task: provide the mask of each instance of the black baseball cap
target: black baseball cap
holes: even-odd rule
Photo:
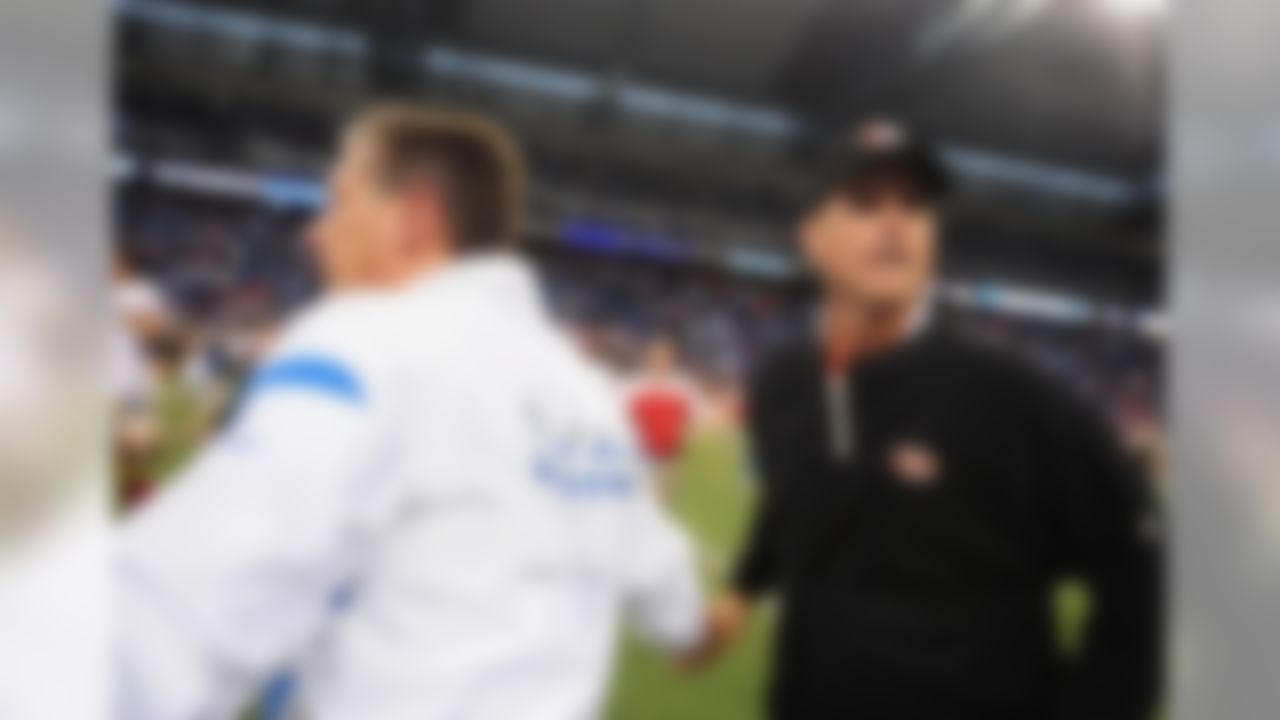
[[[900,184],[932,204],[944,199],[951,189],[952,178],[933,145],[896,122],[885,120],[873,120],[856,126],[839,138],[828,151],[810,191],[805,208],[812,208],[833,194],[847,192],[872,183],[891,182]]]

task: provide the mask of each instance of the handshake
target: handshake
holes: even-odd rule
[[[684,670],[692,672],[701,670],[716,661],[740,636],[749,618],[752,607],[751,599],[735,591],[725,590],[707,606],[702,638],[692,648],[679,657],[678,664]]]

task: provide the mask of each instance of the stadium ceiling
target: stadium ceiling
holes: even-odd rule
[[[866,115],[893,114],[945,141],[1146,183],[1159,175],[1163,121],[1164,23],[1160,12],[1121,13],[1111,0],[641,0],[219,0],[221,4],[256,8],[265,13],[356,25],[388,46],[444,42],[454,46],[749,102],[784,107],[821,127],[834,128]]]

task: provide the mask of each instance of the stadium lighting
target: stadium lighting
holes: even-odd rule
[[[1169,5],[1169,0],[1107,0],[1111,7],[1117,12],[1125,14],[1155,14],[1165,11]]]

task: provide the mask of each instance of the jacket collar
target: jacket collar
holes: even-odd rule
[[[886,349],[910,343],[918,339],[931,330],[934,324],[936,294],[935,289],[931,287],[918,300],[912,311],[902,335]],[[824,307],[820,304],[812,310],[810,318],[810,336],[818,347],[822,347],[825,341],[824,315],[825,311]]]
[[[501,303],[536,308],[542,308],[542,299],[535,274],[528,262],[510,252],[494,252],[465,256],[427,274],[412,285],[412,289],[420,289],[431,293],[466,294]]]

